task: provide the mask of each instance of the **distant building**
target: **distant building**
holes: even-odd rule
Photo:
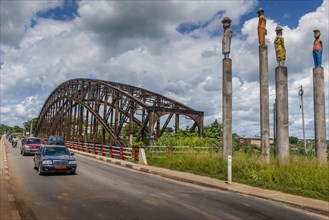
[[[238,137],[239,143],[243,145],[248,145],[252,144],[257,146],[260,147],[261,147],[261,138],[259,137],[247,138],[249,137]],[[270,145],[273,145],[274,144],[274,140],[272,139],[270,139]]]

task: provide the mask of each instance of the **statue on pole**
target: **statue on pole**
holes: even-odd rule
[[[230,28],[231,20],[229,17],[224,17],[222,21],[223,26],[224,30],[224,32],[222,42],[222,52],[224,55],[224,59],[229,58],[230,48],[231,45],[232,31]]]
[[[265,35],[267,35],[266,24],[266,19],[264,15],[264,10],[263,8],[259,8],[258,13],[257,11],[259,19],[258,24],[258,35],[259,45],[261,46],[265,45]]]
[[[286,53],[284,42],[284,37],[283,39],[282,32],[283,28],[279,26],[277,26],[275,32],[276,30],[276,37],[274,41],[274,45],[276,54],[276,59],[278,63],[278,66],[284,66],[285,65]],[[281,64],[282,62],[282,65]]]
[[[317,67],[321,67],[322,61],[322,51],[323,45],[321,39],[320,41],[320,36],[321,34],[319,29],[315,29],[314,31],[313,29],[314,34],[314,38],[315,38],[313,46],[313,56],[315,68]]]

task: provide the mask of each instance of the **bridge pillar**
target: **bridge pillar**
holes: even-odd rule
[[[148,141],[149,139],[149,144],[150,146],[153,142],[154,138],[154,113],[155,115],[154,111],[150,111],[152,112],[149,112],[149,133],[148,137],[149,135]]]
[[[179,129],[179,114],[175,114],[175,133],[177,133]]]

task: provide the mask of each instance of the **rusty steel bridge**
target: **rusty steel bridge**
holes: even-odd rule
[[[149,140],[160,137],[162,135],[174,116],[175,124],[175,131],[179,130],[179,117],[182,116],[192,120],[191,130],[198,130],[199,135],[203,133],[203,121],[204,113],[193,109],[176,101],[145,89],[129,85],[109,81],[89,79],[72,79],[61,84],[53,91],[47,99],[40,112],[35,130],[35,136],[46,137],[50,135],[59,135],[64,136],[66,140],[82,142],[99,143],[106,143],[118,146],[124,146],[131,145],[134,137],[134,141]],[[124,129],[128,134],[128,138],[122,135]],[[159,122],[162,117],[164,122]]]

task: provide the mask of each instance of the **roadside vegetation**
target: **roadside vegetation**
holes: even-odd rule
[[[290,162],[288,165],[279,165],[274,158],[274,152],[272,151],[271,163],[267,165],[263,163],[260,153],[260,149],[254,145],[240,145],[233,134],[233,154],[232,171],[233,181],[253,186],[280,191],[288,193],[321,200],[329,201],[329,170],[328,166],[318,166],[311,147],[306,155],[303,150],[303,143],[299,143],[300,147],[296,147],[296,142],[294,149],[291,153]],[[154,147],[146,148],[147,158],[149,165],[156,166],[181,171],[193,173],[223,180],[227,180],[227,165],[226,161],[222,160],[221,145],[221,125],[216,121],[205,128],[205,137],[199,137],[194,133],[189,133],[187,129],[176,134],[166,134],[153,143],[153,146],[167,146],[160,148]],[[184,148],[174,147],[175,146],[189,146]],[[200,148],[201,146],[208,148]]]

